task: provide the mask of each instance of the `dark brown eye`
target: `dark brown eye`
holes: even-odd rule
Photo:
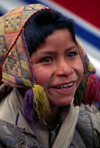
[[[44,58],[40,61],[43,62],[51,62],[52,60],[52,58],[51,57],[48,57]]]
[[[76,53],[78,52],[71,52],[69,53],[68,53],[67,57],[72,57],[78,54]]]

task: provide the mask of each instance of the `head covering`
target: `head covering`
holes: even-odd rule
[[[38,11],[42,9],[48,9],[47,7],[39,4],[31,4],[33,5],[29,5],[21,6],[9,12],[0,18],[0,64],[3,60],[3,67],[2,80],[7,83],[13,86],[22,87],[22,86],[27,87],[32,87],[33,83],[34,83],[34,79],[30,62],[30,57],[29,57],[27,48],[25,42],[23,32],[23,28],[25,24],[32,15]]]
[[[34,80],[34,75],[33,73],[29,55],[26,43],[25,44],[24,32],[24,28],[25,24],[31,17],[33,15],[37,12],[42,10],[45,9],[51,9],[41,4],[30,4],[32,5],[27,5],[21,6],[7,13],[1,17],[0,18],[0,65],[2,68],[2,81],[12,86],[17,87],[24,87],[31,88],[33,87],[34,89],[32,93],[37,94],[41,93],[40,94],[42,100],[43,95],[41,95],[43,88],[40,88],[40,86],[36,87],[36,83]],[[96,71],[89,59],[87,55],[81,46],[78,40],[77,39],[77,43],[80,55],[83,63],[84,69],[84,74],[88,76],[92,76],[88,74],[92,74],[93,75]],[[29,94],[32,94],[28,92],[26,96],[25,94],[26,101],[25,106],[27,106],[29,98]],[[98,99],[96,98],[91,101],[90,100],[92,99],[86,99],[89,101],[84,101],[86,104],[87,102],[90,104],[94,102],[92,101],[98,101]],[[46,115],[40,115],[41,113],[39,112],[38,111],[38,109],[35,109],[36,113],[38,112],[38,117],[39,116],[42,117],[40,116],[44,117]],[[85,79],[84,84],[84,89],[88,85],[87,83],[87,79]],[[99,87],[96,85],[94,83],[98,80],[94,81],[94,79],[90,82],[93,82],[94,86],[95,87]],[[79,97],[78,100],[74,103],[78,104],[77,101],[79,102]],[[41,107],[40,106],[38,107],[40,111],[41,109]],[[30,105],[28,105],[27,111],[28,110]],[[47,102],[46,102],[47,105],[49,103]],[[39,103],[35,103],[38,104],[37,107],[39,104]],[[44,104],[46,103],[41,103],[43,104],[46,105]],[[95,83],[97,84],[99,82]],[[82,94],[84,94],[83,91]],[[38,98],[37,95],[36,98]],[[44,113],[46,111],[45,109]],[[85,93],[85,89],[84,90]]]

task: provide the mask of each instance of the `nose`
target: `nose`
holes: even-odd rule
[[[69,63],[67,63],[69,62],[64,59],[61,60],[60,59],[57,63],[57,67],[56,72],[55,71],[56,76],[67,76],[67,77],[71,75],[73,73],[74,69],[73,69],[71,64]]]

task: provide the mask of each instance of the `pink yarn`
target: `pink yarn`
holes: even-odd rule
[[[89,74],[88,77],[86,85],[84,94],[85,94],[84,100],[85,104],[89,104],[90,105],[94,103],[95,102],[96,103],[100,101],[100,84],[96,76],[94,75],[96,74]]]

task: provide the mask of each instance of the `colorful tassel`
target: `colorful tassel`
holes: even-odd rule
[[[39,119],[44,119],[50,112],[50,107],[49,102],[47,98],[46,94],[43,87],[39,85],[34,84],[32,89],[28,90],[25,95],[24,100],[24,112],[26,120],[31,123],[35,125],[36,124],[38,123]]]
[[[33,107],[33,93],[32,89],[28,90],[27,90],[26,94],[25,92],[24,103],[24,110],[25,118],[27,121],[28,122],[29,122],[35,125],[36,124],[38,123],[39,119],[36,112]]]
[[[100,101],[100,84],[96,76],[94,75],[96,74],[89,74],[88,77],[85,89],[84,94],[85,94],[84,97],[84,103],[87,104],[92,105],[90,104],[96,103]]]
[[[90,105],[94,103],[98,103],[100,100],[100,84],[96,76],[94,75],[96,74],[90,74],[88,75],[83,75],[83,78],[77,90],[76,91],[74,99],[74,104],[76,105],[80,105],[81,103],[88,104]]]
[[[34,84],[33,89],[32,87],[33,92],[33,96],[34,96],[33,102],[34,108],[37,113],[38,116],[41,120],[41,118],[44,119],[50,112],[50,107],[48,99],[43,87],[39,85]]]
[[[75,93],[74,101],[74,105],[80,105],[83,101],[84,96],[84,92],[87,80],[88,75],[83,75],[83,77],[80,84]]]

